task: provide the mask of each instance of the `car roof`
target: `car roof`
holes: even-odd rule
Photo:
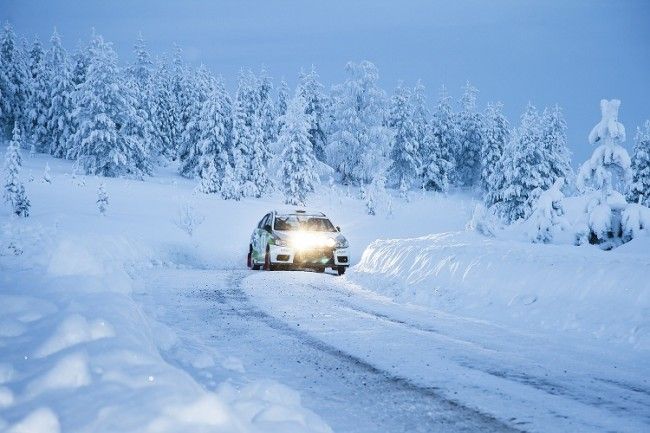
[[[288,209],[273,210],[274,215],[287,216],[291,215],[302,216],[325,217],[327,216],[323,212],[305,209],[288,208]]]

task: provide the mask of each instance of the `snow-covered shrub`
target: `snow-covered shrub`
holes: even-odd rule
[[[648,228],[650,228],[650,208],[636,203],[631,203],[626,206],[621,215],[621,220],[623,240],[626,242],[638,236],[643,232],[647,233]]]
[[[495,207],[489,208],[480,202],[475,207],[471,218],[465,226],[466,230],[471,231],[475,231],[489,237],[495,237],[499,230],[503,229],[499,216],[495,214]]]
[[[105,189],[103,182],[99,184],[96,203],[99,211],[102,216],[105,215],[108,208],[109,198],[108,194]]]
[[[199,225],[203,222],[204,218],[197,213],[193,206],[189,203],[184,203],[179,210],[178,217],[176,224],[179,228],[188,234],[188,236],[192,237],[194,232]]]
[[[564,179],[560,178],[547,190],[541,193],[536,203],[532,214],[529,220],[533,228],[531,235],[531,240],[536,243],[548,243],[553,241],[557,236],[559,232],[568,232],[570,227],[565,215],[565,211],[563,207],[562,202],[564,195],[561,190],[564,184]]]
[[[52,178],[50,172],[50,168],[49,163],[46,163],[44,170],[44,172],[42,178],[43,182],[50,184],[52,182]]]

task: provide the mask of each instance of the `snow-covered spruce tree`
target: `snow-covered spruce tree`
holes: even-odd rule
[[[270,145],[277,140],[278,129],[276,108],[272,96],[273,87],[272,80],[265,69],[263,67],[257,80],[258,84],[259,98],[258,115],[260,119],[260,123],[262,130],[262,139],[265,147],[268,149]]]
[[[555,182],[549,189],[541,193],[534,206],[533,211],[529,220],[532,225],[533,230],[531,234],[531,240],[535,243],[548,243],[553,241],[560,232],[567,232],[570,226],[565,216],[565,212],[562,203],[564,196],[561,190],[564,183],[564,178],[559,178]]]
[[[457,132],[451,105],[451,100],[443,86],[438,103],[429,127],[425,132],[423,147],[421,151],[422,159],[422,183],[425,189],[444,192],[448,190],[450,180],[453,174],[453,161],[452,150],[456,148],[457,142]]]
[[[98,186],[97,198],[96,202],[98,209],[99,213],[104,217],[108,208],[109,202],[109,198],[108,194],[105,189],[103,181]]]
[[[27,113],[28,121],[28,125],[32,142],[32,150],[42,152],[49,151],[49,139],[47,125],[47,116],[50,104],[50,94],[51,78],[46,67],[45,56],[42,46],[39,40],[35,39],[29,54],[29,67],[31,84],[30,89]]]
[[[309,134],[311,124],[310,117],[306,112],[307,102],[299,92],[288,105],[287,113],[283,117],[283,126],[278,139],[278,144],[281,149],[281,165],[279,177],[286,204],[305,206],[307,193],[312,192],[318,180],[315,168],[316,158]]]
[[[420,162],[420,167],[418,167],[419,174],[421,174],[422,157],[422,153],[426,147],[425,143],[428,138],[430,126],[430,122],[431,114],[427,102],[425,94],[425,87],[420,80],[418,80],[412,91],[410,104],[412,109],[411,118],[413,124],[415,141],[418,151],[418,159]]]
[[[137,112],[133,104],[132,91],[120,81],[120,72],[117,65],[117,57],[110,44],[105,42],[101,36],[94,34],[89,48],[90,58],[85,81],[76,89],[74,98],[77,106],[74,113],[78,128],[74,135],[72,148],[68,152],[68,157],[76,159],[78,165],[88,174],[108,176],[118,176],[128,174],[139,176],[146,173],[143,162],[148,160]]]
[[[269,157],[269,151],[263,140],[263,133],[259,111],[259,95],[257,79],[251,71],[241,71],[233,109],[233,146],[232,150],[234,177],[240,187],[241,194],[246,197],[260,197],[272,187],[268,174],[266,164]]]
[[[573,183],[575,176],[571,164],[571,155],[567,145],[567,135],[566,137],[567,126],[560,107],[556,104],[552,109],[546,108],[542,116],[542,137],[548,157],[550,172],[555,179],[564,178],[566,183],[570,185]]]
[[[390,129],[384,125],[386,100],[385,93],[377,85],[379,76],[376,66],[367,60],[357,64],[351,62],[346,65],[347,78],[343,84],[333,87],[333,120],[331,142],[327,149],[327,156],[331,166],[339,172],[343,183],[359,185],[370,182],[378,166],[384,166],[387,157],[391,135]]]
[[[581,243],[587,240],[593,244],[598,244],[604,249],[612,249],[625,241],[624,232],[634,232],[623,224],[623,215],[627,206],[624,195],[631,179],[631,160],[626,150],[621,145],[625,140],[625,128],[618,120],[619,100],[609,100],[602,99],[600,104],[602,117],[600,122],[593,128],[589,135],[589,141],[592,145],[599,144],[590,158],[581,167],[577,176],[577,186],[580,191],[590,196],[585,215],[586,220],[584,229],[578,235],[577,243]],[[629,217],[626,221],[633,222]]]
[[[503,105],[499,102],[495,103],[489,103],[486,109],[481,154],[481,185],[486,206],[492,206],[500,200],[499,195],[505,184],[504,154],[510,137],[510,130],[509,123],[502,111]]]
[[[233,167],[229,163],[225,165],[225,169],[221,183],[220,193],[222,198],[226,200],[239,200],[241,197],[241,189],[236,180]]]
[[[388,172],[389,184],[400,188],[401,194],[405,195],[412,186],[418,175],[420,165],[418,144],[416,140],[416,133],[412,118],[411,91],[400,83],[390,101],[387,123],[392,130],[392,138],[390,146],[390,164]]]
[[[306,102],[306,106],[305,110],[310,120],[309,139],[312,144],[316,158],[322,162],[326,162],[326,156],[325,152],[327,141],[324,122],[325,107],[324,105],[325,97],[323,89],[323,85],[319,82],[319,76],[313,64],[308,73],[301,72],[300,76],[300,80],[297,91],[303,98]]]
[[[10,134],[16,122],[22,127],[27,126],[27,109],[30,81],[26,55],[18,44],[12,26],[6,22],[0,41],[0,126],[6,135]]]
[[[26,195],[25,189],[19,177],[22,162],[20,152],[22,145],[19,123],[15,121],[12,138],[6,151],[5,160],[5,181],[3,194],[5,200],[11,207],[13,213],[18,216],[27,217],[29,216],[30,203]]]
[[[49,106],[46,115],[46,126],[49,143],[44,146],[44,150],[56,157],[66,157],[74,131],[74,121],[73,116],[74,104],[73,97],[74,83],[67,55],[61,43],[61,39],[55,29],[50,41],[51,46],[46,55],[46,68],[49,72],[50,81],[48,86],[49,92]]]
[[[631,170],[632,168],[632,181],[627,196],[629,201],[640,204],[650,208],[650,120],[647,120],[644,124],[643,128],[638,128],[635,138],[635,143],[633,152]]]
[[[220,192],[222,184],[221,180],[225,175],[227,167],[230,167],[229,154],[232,130],[231,117],[231,101],[223,82],[220,78],[215,84],[213,90],[204,103],[200,113],[198,122],[200,133],[198,140],[197,149],[199,154],[197,172],[201,179],[200,190],[205,193],[215,193]]]
[[[288,105],[289,95],[289,89],[288,85],[284,79],[280,81],[280,86],[278,90],[276,105],[276,109],[278,118],[277,127],[278,134],[282,127],[282,122],[281,118],[286,114]]]
[[[153,79],[153,87],[152,121],[154,129],[154,141],[156,145],[157,155],[160,159],[172,160],[176,157],[176,152],[177,133],[176,129],[177,121],[176,99],[173,92],[171,74],[166,61],[163,59],[158,61],[155,76]]]
[[[211,94],[212,94],[215,86],[215,81],[207,69],[202,65],[193,75],[193,79],[189,80],[185,86],[185,90],[189,96],[189,103],[186,107],[186,120],[185,127],[181,135],[181,139],[178,150],[179,172],[182,176],[189,178],[194,178],[199,174],[198,170],[201,154],[199,147],[200,138],[203,132],[201,124],[201,110]]]
[[[141,123],[140,127],[145,141],[149,156],[152,160],[148,162],[151,165],[158,162],[160,153],[160,144],[156,141],[157,137],[154,125],[154,101],[153,74],[154,66],[149,53],[147,50],[146,43],[140,32],[134,46],[135,61],[126,69],[127,80],[134,96],[134,105]]]
[[[477,100],[478,90],[468,82],[463,88],[463,95],[460,101],[460,111],[457,116],[458,140],[458,145],[455,150],[455,163],[459,184],[463,186],[473,186],[477,185],[480,179],[481,171],[481,157],[483,125],[483,115],[477,109]]]
[[[502,200],[498,204],[499,213],[508,222],[513,222],[522,218],[528,218],[531,214],[533,205],[541,192],[548,189],[556,180],[550,171],[550,161],[542,140],[542,130],[540,116],[537,109],[529,103],[521,118],[520,124],[511,137],[512,142],[508,147],[507,157],[504,161],[503,168],[506,176],[505,187],[500,194]]]

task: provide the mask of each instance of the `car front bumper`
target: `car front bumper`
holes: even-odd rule
[[[349,254],[347,249],[318,248],[303,250],[298,250],[294,248],[286,246],[280,246],[270,245],[270,259],[273,264],[282,265],[290,265],[316,267],[330,267],[349,266]]]

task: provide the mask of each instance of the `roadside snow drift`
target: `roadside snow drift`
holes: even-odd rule
[[[647,237],[633,241],[616,251],[604,252],[592,246],[538,245],[486,238],[472,232],[457,232],[432,235],[412,239],[380,240],[373,243],[366,249],[359,264],[348,277],[366,287],[403,302],[415,303],[519,328],[540,329],[581,333],[646,350],[650,349],[650,258],[646,255],[650,244]]]

